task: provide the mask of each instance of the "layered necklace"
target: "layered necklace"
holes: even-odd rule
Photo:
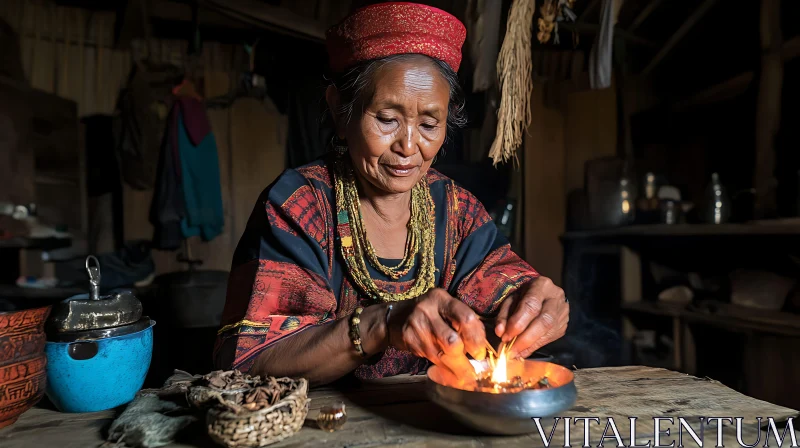
[[[403,259],[395,266],[387,266],[381,263],[368,239],[361,212],[357,182],[347,154],[334,157],[335,194],[337,213],[337,231],[343,258],[356,285],[374,300],[389,302],[400,301],[418,297],[435,286],[435,208],[425,176],[412,188],[411,195],[408,234]],[[414,283],[410,289],[402,293],[389,292],[378,287],[369,272],[367,262],[383,274],[392,279],[397,280],[408,274],[417,262],[419,257],[419,265]]]

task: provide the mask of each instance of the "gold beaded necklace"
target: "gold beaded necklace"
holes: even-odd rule
[[[403,259],[397,266],[386,266],[381,263],[368,239],[360,210],[360,203],[355,176],[346,155],[340,155],[334,159],[335,190],[337,213],[337,233],[343,257],[356,285],[375,300],[390,302],[406,300],[423,294],[433,287],[435,282],[435,209],[426,178],[422,178],[412,189],[410,205],[411,213],[408,226],[408,235]],[[400,279],[412,269],[419,253],[420,259],[415,281],[411,288],[403,293],[395,293],[384,291],[377,286],[369,273],[367,262],[380,272],[395,280]]]

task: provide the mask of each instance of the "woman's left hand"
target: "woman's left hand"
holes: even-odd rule
[[[512,347],[510,354],[512,358],[520,357],[525,358],[541,347],[562,337],[565,333],[569,319],[569,306],[563,290],[546,277],[538,277],[521,289],[519,293],[512,296],[501,305],[496,320],[495,332],[505,343],[517,338]]]

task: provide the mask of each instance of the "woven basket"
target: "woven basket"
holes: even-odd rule
[[[222,406],[214,407],[207,411],[206,420],[209,435],[215,442],[230,448],[261,447],[278,442],[293,435],[300,430],[308,413],[309,400],[307,396],[308,388],[307,379],[301,379],[295,381],[294,389],[274,405],[257,411],[236,413]]]
[[[187,392],[187,401],[193,406],[199,409],[207,409],[219,403],[224,400],[229,400],[234,402],[241,401],[245,393],[251,389],[239,389],[225,390],[202,386],[194,386]]]

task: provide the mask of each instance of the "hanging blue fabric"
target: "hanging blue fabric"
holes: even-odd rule
[[[212,240],[223,231],[224,221],[218,153],[214,135],[210,130],[197,144],[193,143],[184,124],[184,113],[178,117],[178,145],[180,161],[181,176],[186,208],[186,215],[181,222],[181,229],[184,237],[199,236],[206,241]]]

